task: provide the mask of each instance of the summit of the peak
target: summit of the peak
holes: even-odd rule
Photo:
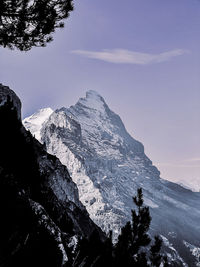
[[[96,91],[92,90],[88,90],[87,92],[86,90],[86,97],[84,99],[88,101],[93,101],[105,103],[105,101],[103,97]]]
[[[96,91],[94,90],[89,90],[87,91],[86,92],[86,98],[93,98],[98,99],[103,97]]]
[[[86,91],[86,96],[82,98],[81,97],[77,103],[78,106],[80,104],[88,108],[97,110],[102,111],[104,111],[106,103],[103,97],[97,92],[93,90],[88,90],[90,91]]]

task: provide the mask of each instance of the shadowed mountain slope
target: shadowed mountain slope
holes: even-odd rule
[[[72,246],[75,234],[88,238],[93,231],[97,231],[103,240],[105,236],[100,229],[96,226],[90,218],[85,208],[79,200],[78,191],[77,187],[70,177],[67,168],[61,164],[59,160],[54,156],[47,153],[44,146],[33,137],[30,132],[26,131],[21,122],[21,102],[14,92],[7,87],[0,85],[0,120],[1,124],[0,139],[0,210],[1,214],[0,227],[0,267],[6,267],[19,266],[23,267],[42,266],[71,266],[69,260],[69,256],[71,252],[70,246]]]

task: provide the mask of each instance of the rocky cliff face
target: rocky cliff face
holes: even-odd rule
[[[13,91],[7,86],[5,86],[0,83],[0,105],[4,105],[8,98],[12,101],[13,105],[13,108],[16,108],[17,112],[17,116],[20,121],[21,119],[21,102],[19,98],[17,96],[14,91]]]
[[[90,218],[85,208],[79,200],[78,191],[77,187],[69,175],[67,168],[61,164],[57,158],[47,153],[45,147],[38,142],[30,133],[26,131],[21,122],[21,104],[19,99],[14,92],[7,87],[0,85],[0,120],[1,124],[0,139],[0,210],[1,214],[0,227],[0,266],[22,266],[50,266],[54,267],[59,266],[70,266],[68,254],[74,237],[78,235],[88,237],[95,229],[103,239],[104,235],[101,231],[93,222]]]
[[[142,187],[144,194],[145,204],[150,207],[152,218],[152,233],[161,234],[172,261],[176,260],[183,266],[195,266],[198,257],[194,258],[190,249],[185,244],[187,242],[198,250],[200,243],[200,230],[199,226],[200,216],[199,206],[200,200],[200,194],[191,192],[178,185],[171,183],[160,178],[160,174],[157,168],[152,163],[145,154],[143,145],[131,137],[127,132],[119,116],[110,110],[102,97],[97,93],[93,91],[88,91],[85,98],[80,98],[76,105],[66,108],[59,109],[52,113],[47,120],[42,123],[40,133],[42,142],[46,144],[47,149],[49,153],[57,156],[64,165],[68,167],[69,172],[73,180],[77,185],[81,202],[85,205],[93,221],[102,228],[106,232],[112,229],[117,237],[119,229],[126,221],[130,219],[130,211],[133,207],[132,196],[134,196],[138,187]],[[31,131],[31,124],[29,128]]]
[[[92,219],[106,231],[114,228],[116,232],[125,221],[130,214],[130,210],[132,206],[132,197],[138,185],[135,183],[135,179],[143,179],[147,176],[159,179],[159,172],[145,155],[143,145],[131,137],[127,132],[120,118],[109,109],[102,97],[94,92],[89,91],[85,99],[80,99],[76,105],[67,109],[63,108],[54,112],[44,124],[41,133],[42,141],[46,143],[47,148],[50,153],[58,156],[62,163],[68,167],[73,178],[79,189],[80,199],[87,209]],[[155,205],[152,200],[152,205]]]

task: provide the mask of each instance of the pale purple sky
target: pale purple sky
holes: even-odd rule
[[[128,0],[124,1],[114,0],[74,0],[75,9],[66,23],[65,29],[57,31],[54,37],[54,41],[45,48],[35,48],[26,53],[0,48],[0,82],[11,87],[20,97],[23,103],[23,113],[26,117],[38,109],[49,106],[53,108],[72,105],[88,90],[95,90],[103,96],[112,110],[119,114],[124,122],[127,129],[133,137],[139,140],[144,144],[146,153],[159,169],[162,177],[176,181],[195,182],[200,187],[200,66],[200,0]]]

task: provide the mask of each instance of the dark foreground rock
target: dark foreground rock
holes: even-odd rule
[[[98,232],[101,238],[104,239],[104,234],[91,220],[85,208],[79,200],[77,187],[70,177],[67,168],[61,164],[57,158],[47,153],[44,146],[39,143],[23,126],[21,122],[21,102],[14,92],[7,87],[0,85],[0,122],[1,126],[0,137],[0,210],[1,217],[0,222],[0,266],[4,267],[21,266],[19,267],[44,266],[70,266],[70,259],[71,247],[75,236],[89,237],[94,230]]]

